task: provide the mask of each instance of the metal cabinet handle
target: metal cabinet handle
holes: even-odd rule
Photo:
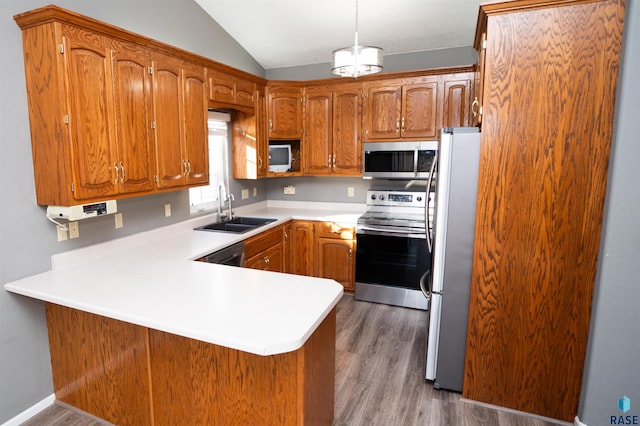
[[[400,128],[400,119],[397,119],[396,126],[396,130],[399,130]]]
[[[191,174],[191,164],[189,160],[187,160],[188,172],[188,174]]]
[[[124,162],[120,162],[121,176],[120,182],[123,183],[125,182],[126,176],[125,171],[125,167],[123,163]]]
[[[404,132],[405,128],[405,117],[402,117],[401,124],[401,128]]]
[[[115,175],[116,175],[114,184],[115,182],[116,186],[118,182],[119,171],[118,167],[117,162],[114,162]]]
[[[474,100],[471,105],[471,109],[473,117],[476,118],[478,114],[479,110],[478,111],[479,103],[477,96],[476,98],[475,96]]]
[[[272,119],[269,119],[269,130],[272,131],[273,129],[273,124]]]

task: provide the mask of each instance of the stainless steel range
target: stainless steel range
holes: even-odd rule
[[[367,210],[358,220],[356,231],[357,240],[356,261],[356,276],[355,299],[427,310],[428,302],[420,289],[420,280],[431,266],[431,256],[430,241],[427,237],[427,229],[431,230],[433,209],[428,201],[426,192],[395,190],[369,190],[367,194]]]

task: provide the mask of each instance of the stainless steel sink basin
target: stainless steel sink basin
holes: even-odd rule
[[[277,220],[275,219],[267,218],[245,217],[237,217],[232,219],[220,222],[217,222],[195,228],[197,230],[219,232],[244,233]]]

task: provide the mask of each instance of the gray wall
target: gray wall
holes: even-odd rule
[[[80,238],[58,243],[54,226],[44,218],[45,208],[36,205],[35,200],[21,37],[20,30],[13,20],[13,15],[50,4],[51,0],[1,0],[0,17],[0,49],[3,53],[0,66],[0,172],[0,284],[50,269],[50,256],[55,253],[166,225],[189,218],[187,190],[120,201],[117,206],[123,214],[124,228],[115,230],[112,216],[79,222]],[[60,6],[236,67],[257,75],[264,76],[263,68],[210,18],[194,1],[156,0],[112,0],[103,2],[71,0],[57,0]],[[39,302],[11,294],[0,288],[0,424],[53,393],[43,305]],[[240,188],[259,186],[259,199],[266,196],[265,183],[235,182],[231,185],[240,206]],[[164,203],[172,203],[172,217],[164,218]]]
[[[392,72],[447,67],[474,65],[477,61],[477,54],[471,45],[455,48],[441,49],[403,54],[385,55],[383,59],[383,72]],[[265,78],[273,80],[307,80],[331,78],[341,78],[332,74],[330,70],[330,62],[325,63],[313,64],[303,66],[271,69],[265,70]]]
[[[640,81],[637,77],[640,66],[640,3],[631,0],[627,5],[621,72],[619,82],[613,143],[605,211],[604,229],[602,237],[591,324],[579,411],[580,420],[591,426],[610,424],[610,416],[633,415],[640,417],[640,226],[638,222],[640,206],[640,144],[637,125],[640,114]],[[625,395],[631,399],[631,411],[624,413],[617,410],[617,400]]]

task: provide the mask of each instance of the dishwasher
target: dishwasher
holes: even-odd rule
[[[245,262],[244,246],[244,242],[240,242],[224,248],[205,256],[202,260],[207,263],[213,263],[226,265],[243,267]]]

